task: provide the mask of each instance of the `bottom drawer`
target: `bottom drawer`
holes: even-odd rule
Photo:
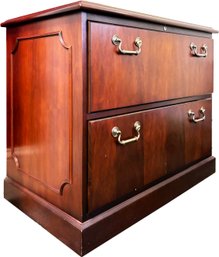
[[[169,174],[177,172],[194,163],[211,155],[211,99],[198,101],[161,108],[114,117],[89,122],[89,139],[88,146],[89,150],[88,163],[88,212],[90,213],[115,201],[121,199],[140,190],[145,186]]]

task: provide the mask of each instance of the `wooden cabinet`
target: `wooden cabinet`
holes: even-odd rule
[[[14,19],[5,22],[1,25],[7,27],[7,144],[8,160],[7,176],[5,180],[5,198],[11,202],[82,256],[171,200],[215,172],[215,160],[211,152],[211,130],[212,114],[211,95],[213,91],[213,46],[212,33],[217,32],[210,28],[159,18],[81,1],[75,3]]]

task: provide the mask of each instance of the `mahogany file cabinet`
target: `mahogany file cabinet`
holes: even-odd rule
[[[217,32],[211,28],[189,24],[81,1],[74,3],[7,21],[0,25],[7,27],[7,143],[8,161],[7,176],[5,180],[5,198],[36,221],[80,255],[84,255],[96,247],[160,207],[215,172],[215,160],[211,151],[211,128],[212,112],[211,95],[213,91],[213,46],[212,33]]]

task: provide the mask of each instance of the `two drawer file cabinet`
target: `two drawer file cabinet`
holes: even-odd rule
[[[7,175],[5,181],[5,198],[24,212],[80,255],[85,254],[157,209],[215,172],[215,160],[211,151],[211,137],[213,77],[213,46],[212,33],[217,32],[211,28],[156,17],[82,1],[6,21],[0,25],[7,27]]]

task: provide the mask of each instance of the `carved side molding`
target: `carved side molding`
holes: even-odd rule
[[[60,42],[62,46],[66,49],[70,49],[71,47],[72,46],[68,46],[65,42],[63,38],[63,34],[62,31],[56,31],[58,32],[53,32],[42,34],[37,35],[33,35],[26,37],[20,37],[16,38],[16,41],[11,53],[14,54],[15,54],[19,46],[19,42],[24,40],[28,40],[41,38],[48,37],[58,36]]]
[[[7,160],[13,160],[17,170],[18,168],[19,170],[20,166],[19,161],[17,157],[12,151],[11,149],[7,149]]]
[[[19,169],[20,165],[19,166],[19,161],[15,154],[13,154],[12,157],[15,163],[17,169]]]
[[[22,173],[49,189],[58,194],[62,195],[65,186],[72,183],[73,176],[72,167],[72,160],[71,160],[73,148],[72,147],[72,97],[68,97],[72,95],[72,51],[72,46],[67,44],[64,40],[62,31],[54,31],[56,32],[19,37],[17,37],[14,45],[11,52],[11,99],[15,98],[14,97],[14,79],[16,73],[16,79],[18,75],[15,71],[16,63],[17,61],[22,62],[22,58],[23,50],[25,52],[24,48],[20,48],[20,43],[29,40],[32,45],[31,40],[45,39],[46,40],[50,38],[56,37],[55,41],[50,42],[58,42],[63,49],[61,53],[59,65],[62,65],[62,59],[65,69],[63,85],[65,85],[68,90],[63,97],[66,99],[68,107],[67,107],[69,115],[68,119],[69,127],[69,138],[68,140],[69,144],[66,144],[66,152],[69,156],[66,162],[69,162],[68,169],[64,165],[63,175],[59,176],[59,180],[56,176],[55,168],[53,174],[50,174],[51,180],[46,176],[38,175],[37,169],[33,170],[30,165],[31,161],[31,155],[27,156],[22,150],[26,151],[23,147],[25,148],[23,141],[14,142],[15,138],[13,133],[16,133],[16,125],[18,130],[20,130],[17,120],[14,125],[14,118],[16,114],[16,110],[13,105],[13,101],[11,101],[11,122],[12,126],[11,139],[11,152],[10,157],[14,162],[17,170]],[[49,43],[45,46],[48,47],[48,53],[55,54],[54,49],[51,48]],[[26,81],[31,87],[31,82]],[[26,135],[29,137],[29,142],[31,143],[30,136]],[[20,87],[22,91],[22,84],[21,83]],[[54,144],[54,148],[58,145]],[[31,153],[36,155],[39,153]],[[19,48],[22,49],[19,53]],[[28,44],[28,47],[32,46]],[[41,157],[39,157],[40,162]],[[66,109],[66,105],[64,105]],[[51,170],[52,173],[52,167]]]

